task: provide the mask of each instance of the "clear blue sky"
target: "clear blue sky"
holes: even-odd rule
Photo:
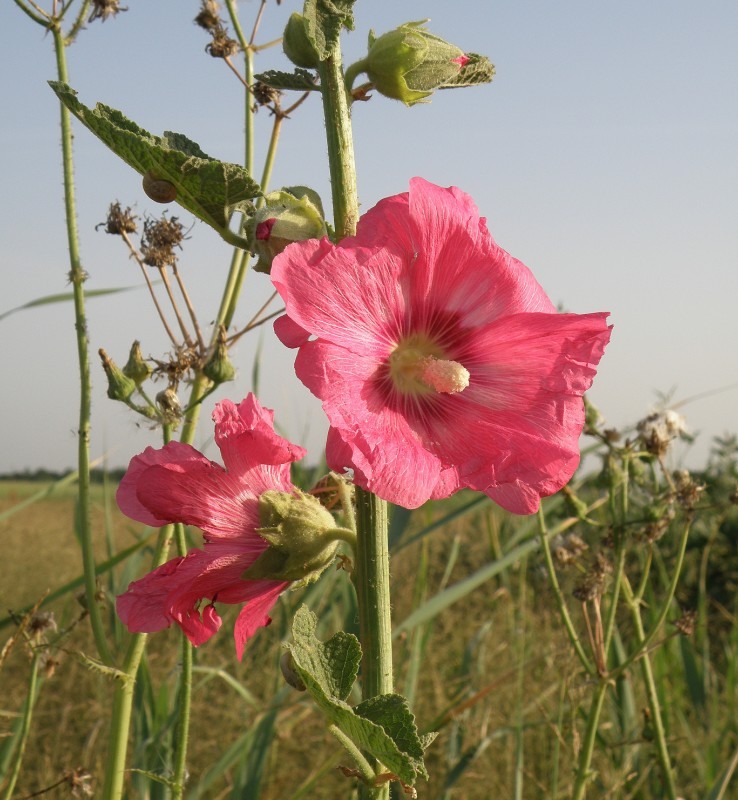
[[[431,17],[430,29],[467,50],[489,55],[498,73],[491,86],[438,93],[431,104],[410,109],[378,96],[354,109],[361,202],[368,209],[381,197],[404,191],[412,175],[463,189],[473,196],[498,243],[529,265],[554,301],[578,312],[610,310],[615,331],[591,395],[611,425],[631,424],[653,407],[657,392],[673,389],[677,400],[738,382],[738,8],[734,0],[698,3],[675,0],[573,1],[404,0],[384,3],[358,0],[356,32],[345,37],[347,63],[362,56],[369,27],[381,33],[403,22]],[[184,132],[213,157],[242,160],[241,87],[220,61],[205,55],[206,34],[191,23],[199,4],[193,0],[128,0],[128,12],[88,27],[69,51],[71,83],[88,106],[99,100],[117,108],[155,134],[167,129]],[[0,311],[67,288],[57,101],[44,82],[55,77],[51,40],[9,1],[0,4],[3,181],[0,196],[3,283]],[[77,416],[77,380],[72,308],[65,304],[21,312],[0,321],[3,346],[0,471],[74,466]],[[142,214],[161,211],[145,198],[137,176],[82,127],[76,129],[76,168],[82,255],[90,289],[142,283],[118,239],[94,230],[114,199]],[[283,350],[266,327],[260,396],[292,439],[306,441],[316,459],[325,427],[316,402],[292,376],[292,354]],[[88,322],[92,354],[101,346],[122,363],[133,338],[141,339],[145,353],[160,357],[168,345],[143,291],[90,301]],[[273,185],[308,184],[330,198],[319,99],[314,97],[286,124]],[[214,317],[230,255],[229,247],[198,221],[179,263],[204,324]],[[105,380],[94,360],[93,456],[108,452],[111,465],[122,465],[145,445],[158,443],[154,432],[139,428],[127,408],[105,399]],[[738,430],[738,388],[688,403],[682,410],[692,430],[703,432],[688,461],[701,463],[712,435]],[[256,336],[241,342],[233,353],[239,376],[206,404],[200,443],[210,436],[209,412],[218,396],[240,400],[249,389]],[[278,36],[296,1],[269,2],[260,41]],[[269,291],[268,280],[256,274],[249,279],[237,323],[244,323]],[[258,69],[285,67],[279,47],[260,55]],[[262,155],[271,122],[264,111],[257,117]],[[250,0],[238,4],[248,28],[260,3]],[[189,214],[173,211],[189,225]]]

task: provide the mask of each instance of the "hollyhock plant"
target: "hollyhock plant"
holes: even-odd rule
[[[189,445],[173,441],[160,449],[149,448],[133,458],[116,494],[121,511],[135,520],[155,527],[178,521],[202,529],[205,547],[171,560],[130,585],[117,599],[117,613],[131,632],[156,632],[176,622],[196,647],[209,639],[222,625],[214,603],[246,604],[238,615],[234,631],[237,656],[242,659],[245,642],[260,627],[270,624],[269,611],[292,580],[314,578],[332,560],[337,544],[334,537],[326,536],[334,527],[333,517],[313,498],[295,490],[290,481],[290,463],[302,457],[306,451],[274,433],[272,411],[261,407],[252,394],[238,405],[226,400],[217,405],[213,414],[216,441],[226,468],[214,463]],[[300,567],[294,570],[289,554],[297,553]],[[293,523],[285,526],[283,541],[280,522]]]
[[[511,512],[527,514],[537,510],[541,497],[553,494],[569,481],[579,462],[578,440],[584,425],[583,393],[589,388],[610,333],[605,314],[559,314],[527,267],[496,245],[471,198],[457,188],[444,188],[415,177],[408,192],[382,200],[361,218],[356,236],[334,245],[326,238],[292,244],[273,261],[271,277],[286,306],[286,315],[276,321],[275,330],[285,345],[299,348],[295,366],[298,377],[321,401],[330,423],[326,459],[333,470],[353,469],[355,483],[394,503],[413,509],[431,498],[444,498],[465,487],[483,492]]]

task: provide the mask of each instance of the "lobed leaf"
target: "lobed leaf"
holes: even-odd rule
[[[234,211],[250,215],[253,211],[252,199],[260,194],[260,188],[243,166],[211,158],[195,143],[182,134],[166,132],[161,137],[153,135],[125,117],[121,112],[100,103],[93,110],[80,103],[74,90],[65,83],[51,81],[50,86],[70,112],[122,159],[142,175],[150,173],[160,180],[169,181],[177,190],[176,202],[214,228],[226,239],[233,242],[234,237],[227,226]]]
[[[406,699],[393,693],[368,700],[353,708],[345,702],[358,670],[360,658],[360,646],[356,637],[340,632],[324,643],[314,637],[318,618],[303,605],[296,613],[293,622],[293,642],[286,646],[292,656],[293,666],[318,706],[332,724],[339,728],[360,749],[371,754],[404,782],[411,785],[420,777],[428,778],[422,757],[424,747],[432,741],[432,737],[419,737],[414,717],[409,710]]]

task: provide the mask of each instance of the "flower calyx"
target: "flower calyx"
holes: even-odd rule
[[[437,89],[456,78],[469,59],[461,49],[430,33],[424,26],[427,20],[406,23],[393,30],[378,37],[370,31],[368,52],[366,58],[348,68],[347,81],[352,82],[356,75],[363,72],[377,91],[384,96],[402,101],[407,107],[425,101]]]
[[[107,396],[111,399],[127,403],[129,399],[137,387],[136,382],[122,371],[108,355],[104,349],[100,348],[99,353],[108,382]]]
[[[235,376],[235,369],[229,357],[227,342],[227,335],[225,326],[221,325],[218,332],[214,349],[212,355],[203,367],[203,374],[215,384],[216,386],[233,380]]]
[[[295,488],[292,493],[272,490],[262,493],[259,499],[260,527],[255,531],[270,545],[240,577],[247,580],[266,580],[291,581],[298,587],[314,582],[333,560],[341,537],[337,535],[335,519],[316,498]]]
[[[140,387],[143,383],[152,373],[152,369],[148,363],[144,360],[139,342],[137,339],[132,345],[128,360],[122,370],[124,375],[134,381],[136,387]]]
[[[248,225],[248,237],[252,252],[259,258],[254,270],[269,273],[274,258],[293,242],[325,237],[327,232],[321,199],[315,191],[303,186],[287,187],[265,195],[265,204],[257,210]]]

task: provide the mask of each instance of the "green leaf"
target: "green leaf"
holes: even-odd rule
[[[128,164],[141,174],[151,173],[156,179],[170,182],[177,190],[176,202],[214,228],[229,242],[245,247],[245,242],[230,231],[228,222],[235,211],[249,215],[254,211],[251,199],[260,194],[260,188],[244,167],[210,158],[198,145],[182,134],[166,132],[161,137],[153,135],[126,118],[121,112],[99,103],[91,110],[78,101],[74,89],[63,83],[51,81],[50,85],[64,105],[91,131]]]
[[[304,91],[321,90],[317,82],[317,76],[313,73],[305,69],[297,68],[291,73],[275,70],[269,70],[255,75],[255,80],[277,89]]]
[[[338,42],[342,28],[349,30],[354,30],[354,18],[352,8],[355,0],[306,0],[303,13],[305,22],[305,30],[308,39],[315,49],[321,61],[327,59],[333,49]]]
[[[22,310],[55,303],[73,301],[75,296],[70,292],[65,292],[41,297],[9,310],[0,314],[0,320],[12,314]],[[140,286],[130,286],[126,287],[122,287],[94,290],[85,291],[84,295],[86,299],[111,294],[118,293],[140,288]]]
[[[473,53],[467,53],[466,55],[469,59],[456,76],[438,88],[444,89],[453,88],[457,88],[482,84],[491,82],[495,75],[495,67],[487,57]]]
[[[292,624],[293,642],[288,648],[294,660],[318,683],[325,694],[344,701],[349,694],[357,676],[361,657],[361,648],[355,636],[340,631],[323,644],[315,635],[317,617],[303,605],[296,613]]]
[[[394,694],[384,695],[365,701],[353,709],[345,702],[358,670],[360,659],[360,647],[356,637],[340,631],[323,644],[315,635],[317,617],[303,605],[295,615],[293,623],[293,642],[286,646],[292,656],[292,667],[297,672],[316,703],[331,723],[340,729],[359,749],[372,754],[389,770],[409,785],[413,785],[418,777],[428,777],[422,758],[423,749],[432,741],[432,737],[419,737],[413,716],[409,709],[405,698]]]

